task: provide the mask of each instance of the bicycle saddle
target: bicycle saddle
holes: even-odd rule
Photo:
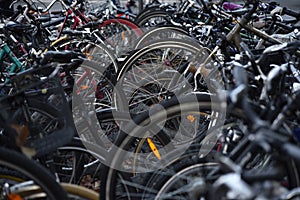
[[[247,13],[248,11],[248,9],[244,8],[242,8],[244,7],[238,4],[228,2],[224,2],[222,6],[224,10],[226,10],[227,13],[237,16],[241,16]]]

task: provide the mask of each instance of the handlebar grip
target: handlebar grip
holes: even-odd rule
[[[53,51],[49,51],[44,54],[40,61],[40,64],[45,64],[49,62],[53,62],[64,63],[70,62],[73,59],[77,59],[81,57],[86,57],[81,53],[80,53],[73,51],[65,51],[59,52]]]
[[[65,34],[73,36],[79,36],[83,35],[83,31],[71,30],[63,30],[62,33]]]
[[[291,31],[293,30],[293,27],[283,23],[277,22],[276,21],[276,25],[286,30]]]
[[[65,20],[65,17],[60,17],[51,21],[46,22],[42,24],[42,28],[46,28],[57,25],[61,23]]]
[[[299,19],[300,17],[300,13],[296,11],[290,9],[286,7],[285,8],[284,6],[283,11],[282,13],[296,18]]]

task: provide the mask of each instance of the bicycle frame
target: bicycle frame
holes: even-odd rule
[[[4,56],[7,55],[8,55],[10,60],[12,63],[12,64],[9,69],[9,74],[11,74],[17,71],[18,70],[24,71],[22,70],[24,70],[22,66],[22,63],[18,60],[9,47],[5,42],[0,48],[0,61],[3,61]],[[9,81],[8,80],[10,79],[6,78],[5,83]]]

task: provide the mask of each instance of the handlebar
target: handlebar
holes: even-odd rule
[[[284,14],[297,18],[295,19],[300,19],[300,12],[295,11],[290,9],[286,7],[284,7],[282,11],[283,16]]]
[[[73,51],[65,51],[61,52],[53,51],[47,51],[49,52],[44,53],[41,58],[40,60],[40,64],[45,64],[50,62],[67,63],[68,63],[75,59],[81,59],[85,57],[84,54]]]

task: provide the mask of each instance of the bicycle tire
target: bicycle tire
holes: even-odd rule
[[[197,174],[194,180],[198,180],[202,177],[198,175],[201,171],[203,174],[202,167],[208,167],[208,170],[213,170],[219,166],[215,161],[213,153],[210,154],[204,158],[199,158],[199,150],[196,146],[195,149],[188,151],[179,157],[174,154],[178,154],[178,149],[170,153],[176,156],[169,155],[174,158],[169,161],[163,163],[165,167],[152,173],[145,180],[147,181],[144,183],[145,187],[141,199],[159,199],[164,197],[175,198],[181,198],[186,199],[190,198],[189,193],[192,187],[193,177]],[[176,194],[176,190],[175,188],[179,187],[181,192],[178,194]],[[171,190],[170,195],[165,191]],[[173,188],[171,187],[173,183]],[[194,191],[195,193],[198,191]]]
[[[150,12],[144,15],[137,20],[135,21],[139,27],[155,27],[153,26],[164,24],[165,26],[168,22],[168,16],[169,16],[174,13],[172,12],[167,11],[163,10],[156,10],[152,12]]]
[[[189,36],[189,33],[184,28],[171,25],[165,25],[163,26],[158,26],[153,29],[151,29],[148,31],[147,31],[140,37],[135,46],[135,49],[139,49],[152,42],[156,40],[159,40],[163,38],[166,39],[173,38],[177,38]],[[161,35],[164,34],[163,36]]]
[[[147,45],[145,48],[139,49],[129,56],[124,62],[120,68],[118,72],[116,77],[117,81],[121,78],[126,71],[131,67],[132,63],[136,59],[142,55],[154,49],[168,48],[173,46],[176,48],[182,48],[188,50],[195,53],[195,55],[197,55],[196,53],[204,49],[206,49],[200,44],[192,38],[187,38],[184,40],[172,38],[173,39],[155,41],[151,44]]]
[[[138,20],[139,22],[139,19],[143,18],[143,16],[151,12],[158,10],[162,10],[160,7],[160,5],[157,5],[153,4],[155,5],[150,5],[145,7],[135,18],[134,22],[137,23]]]
[[[37,163],[32,160],[29,159],[23,155],[14,151],[0,147],[0,163],[4,166],[10,168],[19,172],[23,174],[27,177],[34,181],[34,182],[42,188],[42,190],[46,192],[50,199],[56,200],[57,199],[67,199],[67,195],[66,193],[56,181],[53,175],[49,173],[46,169],[42,167]]]
[[[143,31],[139,26],[132,21],[128,19],[124,18],[111,18],[113,19],[108,19],[102,22],[98,27],[99,30],[101,30],[101,36],[105,38],[104,42],[107,46],[111,48],[111,50],[115,52],[118,57],[123,56],[121,55],[125,54],[133,48],[133,44],[135,43],[136,39],[142,35]]]
[[[128,172],[124,174],[130,177],[123,178],[123,180],[119,180],[123,172],[120,171],[120,166],[122,166],[124,159],[130,157],[126,154],[126,150],[130,149],[130,147],[134,146],[135,138],[124,134],[122,138],[121,136],[119,142],[119,149],[114,152],[114,156],[109,167],[105,166],[105,169],[102,170],[103,174],[101,174],[102,178],[100,179],[103,181],[100,187],[100,196],[106,199],[126,199],[130,199],[138,196],[135,195],[140,195],[137,190],[143,190],[143,185],[138,185],[139,181],[136,180],[134,176],[135,172]],[[207,101],[207,96],[199,95],[196,101],[192,97],[191,99],[187,99],[179,104],[176,100],[172,101],[168,101],[164,102],[163,106],[166,110],[168,119],[173,116],[176,116],[189,111],[194,112],[200,108],[204,110],[211,110],[212,105],[211,101]],[[141,138],[145,132],[145,127],[137,127],[135,124],[128,126],[132,129],[129,129],[131,134],[138,136],[137,132]],[[159,114],[157,116],[152,114],[151,123],[155,124],[163,119],[160,118],[165,116]],[[139,122],[145,122],[146,125],[150,122],[148,117],[146,113],[144,116],[140,118]],[[137,174],[137,178],[147,176],[147,173]],[[122,187],[128,187],[125,190],[125,195],[120,189],[120,183]],[[132,183],[132,180],[135,180],[135,184]],[[165,158],[162,156],[161,161]],[[184,151],[179,152],[184,154]],[[194,100],[191,103],[190,100]],[[155,167],[161,167],[160,165]],[[148,126],[146,128],[150,129]],[[187,144],[187,149],[189,145]]]
[[[114,81],[109,78],[105,79],[104,87],[99,88],[99,84],[101,86],[102,82],[96,82],[98,81],[97,77],[100,77],[100,81],[106,72],[106,69],[98,67],[98,63],[94,61],[90,60],[86,60],[81,66],[81,70],[89,71],[91,79],[96,85],[91,84],[89,77],[85,79],[87,80],[79,83],[80,77],[75,77],[75,82],[78,84],[74,84],[73,90],[72,101],[72,108],[73,116],[78,135],[88,141],[93,142],[101,141],[101,136],[105,136],[105,132],[101,128],[98,123],[98,119],[97,113],[101,112],[101,110],[105,111],[113,108],[111,104],[112,94],[111,90],[115,89],[114,88]],[[87,114],[91,116],[88,120],[93,119],[93,121],[88,122],[87,118],[83,116]],[[98,93],[100,96],[103,92],[104,101],[102,103],[101,95],[99,98]],[[116,88],[114,91],[117,93]],[[83,128],[89,128],[87,130]],[[94,127],[98,127],[97,129]],[[93,113],[91,114],[87,113]]]
[[[129,28],[133,30],[134,31],[136,35],[141,35],[143,33],[139,26],[134,22],[128,19],[123,18],[119,18],[117,17],[112,19],[108,19],[104,21],[103,22],[103,23],[99,25],[99,28],[109,25],[113,23],[119,23],[125,25]]]
[[[200,146],[196,144],[196,145],[186,151],[186,153],[182,157],[178,158],[181,150],[172,152],[169,156],[171,158],[158,163],[158,165],[165,166],[151,174],[145,178],[146,182],[144,184],[144,192],[141,199],[187,199],[192,198],[190,195],[196,195],[192,197],[198,199],[207,195],[203,189],[201,193],[197,187],[192,190],[191,191],[193,180],[187,181],[190,183],[185,182],[187,178],[187,174],[194,171],[199,172],[201,170],[193,170],[200,167],[205,166],[208,164],[217,166],[219,165],[215,158],[213,153],[209,153],[203,160],[202,153],[198,151],[204,144]],[[281,166],[280,171],[286,171],[283,180],[287,181],[287,184],[282,184],[289,189],[298,187],[299,183],[298,168],[292,159],[288,159],[288,162],[279,159],[279,163],[275,163],[270,162],[271,166]],[[263,166],[259,166],[260,162],[259,163],[255,157],[256,162],[253,162],[252,167],[250,164],[244,169],[245,171],[249,170],[247,177],[252,177],[253,171],[251,173],[251,168],[257,168],[264,167],[269,162],[263,162]],[[246,119],[245,115],[240,115],[240,110],[233,109],[231,114],[235,117]],[[204,187],[207,182],[216,180],[215,174],[213,174],[212,179],[205,179],[201,180],[201,176],[196,176],[195,181],[205,181]],[[239,155],[239,159],[235,158],[235,161],[241,161],[248,152]],[[220,194],[217,199],[224,196],[224,194]],[[275,160],[278,156],[275,149]],[[261,154],[262,159],[269,160],[262,155]],[[255,155],[255,149],[251,149],[253,150],[252,154]],[[278,178],[282,178],[282,174],[280,174]],[[181,180],[184,182],[180,185]],[[210,195],[214,195],[213,191]],[[213,196],[209,198],[217,198]]]
[[[144,48],[138,49],[134,52],[125,60],[117,73],[116,80],[117,78],[117,83],[116,88],[118,88],[119,94],[114,95],[114,100],[113,102],[118,109],[125,110],[128,112],[130,107],[129,100],[134,100],[131,96],[133,91],[138,90],[143,87],[142,83],[146,80],[157,82],[159,88],[164,87],[157,79],[160,75],[157,73],[174,73],[174,75],[169,77],[175,77],[170,79],[171,80],[168,84],[172,88],[165,87],[165,91],[171,93],[184,86],[179,86],[179,84],[185,84],[186,91],[193,91],[193,81],[189,83],[184,76],[190,76],[187,74],[183,75],[182,73],[187,69],[188,63],[193,62],[197,67],[208,57],[208,50],[191,38],[187,38],[185,39],[174,39],[160,40],[147,45]],[[148,91],[152,94],[155,94],[155,92]],[[174,87],[177,83],[177,88]],[[176,81],[176,84],[172,83]],[[119,98],[118,95],[122,95]],[[192,80],[193,76],[191,76]]]
[[[104,150],[99,150],[99,146],[91,143],[85,142],[76,137],[68,144],[64,146],[57,149],[57,151],[44,157],[39,160],[43,165],[47,167],[50,172],[55,175],[57,179],[61,182],[80,185],[90,189],[97,190],[99,182],[99,169],[102,163],[105,158]]]

